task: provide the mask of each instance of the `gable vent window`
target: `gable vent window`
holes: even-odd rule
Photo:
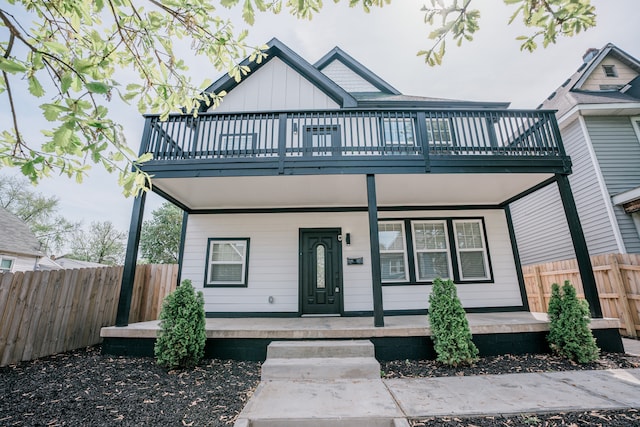
[[[604,72],[606,77],[618,77],[618,74],[615,65],[603,65]]]

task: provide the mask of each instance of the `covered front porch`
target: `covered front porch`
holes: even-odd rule
[[[263,361],[266,356],[266,347],[270,342],[279,340],[368,339],[374,343],[377,359],[382,360],[426,359],[435,357],[430,337],[431,333],[428,316],[424,315],[384,316],[384,327],[375,327],[370,317],[317,317],[287,318],[259,317],[227,318],[206,318],[207,344],[205,352],[208,357]],[[541,353],[549,351],[546,341],[549,325],[546,314],[523,311],[467,314],[473,338],[482,355]],[[155,339],[160,328],[158,320],[131,324],[125,327],[108,327],[102,329],[103,351],[108,354],[152,356]],[[602,351],[623,352],[622,342],[618,331],[619,319],[600,318],[591,320],[591,327]]]

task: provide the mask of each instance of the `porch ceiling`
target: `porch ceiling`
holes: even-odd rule
[[[193,210],[216,209],[337,207],[367,207],[366,175],[298,175],[290,176],[168,178],[153,179],[154,187]],[[553,176],[548,174],[403,174],[399,175],[376,175],[376,183],[378,206],[479,205],[496,205]]]

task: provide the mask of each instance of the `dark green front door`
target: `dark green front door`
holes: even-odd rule
[[[301,310],[303,314],[322,314],[329,315],[341,313],[342,303],[342,263],[341,244],[339,237],[341,233],[341,229],[300,229],[300,249],[299,254]]]

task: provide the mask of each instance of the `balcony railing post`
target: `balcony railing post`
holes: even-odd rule
[[[150,145],[151,145],[151,123],[156,118],[152,117],[145,117],[145,123],[142,136],[138,155],[140,156],[145,153],[152,152]]]
[[[426,125],[426,114],[422,111],[418,111],[416,114],[416,139],[420,142],[425,165],[425,171],[428,172],[430,171],[429,149],[429,144],[428,133]]]
[[[284,171],[284,165],[286,153],[286,142],[287,120],[287,113],[279,113],[278,139],[278,173],[283,175]]]

